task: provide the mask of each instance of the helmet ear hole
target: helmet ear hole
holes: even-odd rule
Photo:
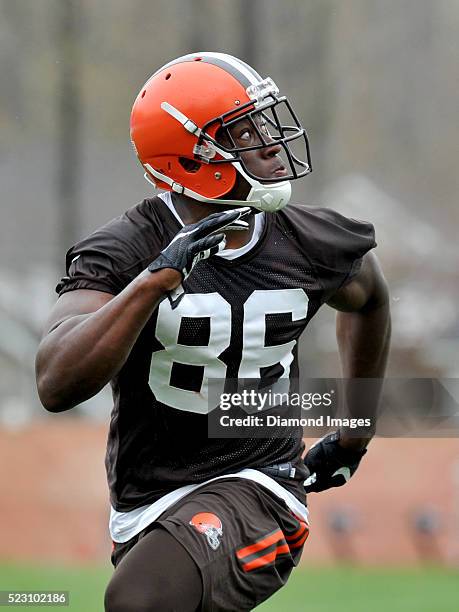
[[[186,172],[191,173],[195,173],[200,169],[201,165],[200,163],[195,160],[192,160],[188,158],[183,157],[179,157],[179,162]]]

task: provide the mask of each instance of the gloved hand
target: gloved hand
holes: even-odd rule
[[[241,218],[250,213],[250,207],[241,207],[241,208],[224,211],[212,214],[196,223],[184,226],[170,243],[148,267],[149,271],[153,273],[158,270],[169,268],[177,270],[181,273],[184,280],[188,277],[198,261],[208,258],[224,249],[226,244],[226,240],[222,230],[248,230],[249,224]],[[176,308],[184,294],[183,285],[168,293],[172,308]]]
[[[366,454],[366,449],[360,450],[345,449],[339,445],[339,432],[334,432],[325,436],[314,444],[309,450],[304,458],[304,462],[311,475],[304,482],[306,493],[315,492],[319,492],[334,487],[338,487],[344,485],[356,471],[362,458]]]

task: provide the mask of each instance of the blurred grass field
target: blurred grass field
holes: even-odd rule
[[[395,568],[374,568],[370,569],[353,567],[311,568],[303,567],[294,572],[287,586],[265,603],[257,608],[261,612],[366,612],[451,612],[459,611],[459,572],[434,567],[417,569]],[[70,605],[66,609],[75,612],[103,612],[103,592],[111,574],[110,567],[44,567],[0,564],[0,590],[66,590],[70,592]],[[36,607],[20,606],[20,610],[36,610]]]

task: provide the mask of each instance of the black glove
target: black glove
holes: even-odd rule
[[[247,230],[249,226],[246,221],[240,219],[251,212],[249,207],[242,207],[237,209],[228,210],[213,214],[196,223],[185,226],[173,239],[170,243],[148,267],[149,272],[154,272],[161,269],[170,268],[177,270],[182,274],[183,280],[187,278],[198,261],[206,259],[225,248],[226,240],[221,230]],[[184,294],[184,290],[182,285],[168,293],[172,308],[176,308]]]
[[[339,432],[335,432],[325,436],[313,445],[309,450],[304,458],[304,462],[311,475],[304,482],[306,493],[315,492],[319,492],[334,487],[338,487],[344,485],[356,471],[362,458],[366,454],[366,449],[360,450],[345,449],[339,445]]]

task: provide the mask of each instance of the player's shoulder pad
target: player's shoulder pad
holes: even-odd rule
[[[161,250],[164,240],[165,230],[161,212],[164,205],[158,206],[155,201],[159,198],[148,198],[133,206],[125,212],[94,231],[76,244],[67,252],[67,263],[68,265],[77,254],[90,251],[107,254],[114,260],[118,261],[120,270],[132,260],[147,259],[156,254]]]
[[[173,230],[168,230],[166,226],[167,217],[164,213],[165,206],[158,197],[145,199],[94,231],[74,245],[66,254],[66,270],[67,274],[55,290],[59,293],[70,288],[105,287],[116,293],[121,290],[157,256],[164,246],[170,240],[169,233],[173,236]]]
[[[314,207],[297,204],[291,204],[277,213],[279,221],[287,232],[297,241],[299,246],[316,267],[320,267],[324,271],[348,273],[356,260],[360,259],[363,255],[376,246],[374,227],[371,223],[346,217],[329,208]]]

